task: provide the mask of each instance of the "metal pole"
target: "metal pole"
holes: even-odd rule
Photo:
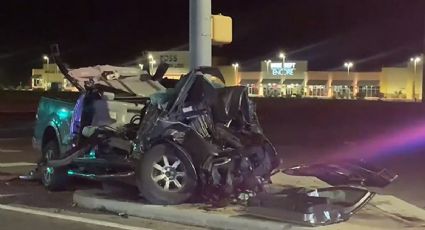
[[[422,99],[422,103],[424,103],[425,105],[425,80],[424,82],[425,78],[425,70],[423,70],[422,73],[422,91],[421,89],[422,96],[421,94]],[[423,23],[422,27],[423,29],[423,36],[424,34],[423,39],[422,37],[424,43],[423,44],[423,54],[425,53],[425,14],[424,17],[422,21]],[[421,66],[424,66],[424,62],[422,63],[423,65]],[[421,56],[423,57],[425,56]]]
[[[416,58],[414,61],[414,75],[416,76],[417,62]]]
[[[190,0],[190,19],[189,38],[190,60],[190,68],[193,69],[202,66],[211,66],[212,64],[211,58],[212,54],[211,31],[211,0]]]
[[[415,82],[416,74],[417,64],[417,60],[415,57],[414,64],[414,71],[413,82],[412,86],[413,84],[412,95],[413,93],[412,98],[416,103],[417,98],[416,100],[416,91],[415,87],[416,89]]]

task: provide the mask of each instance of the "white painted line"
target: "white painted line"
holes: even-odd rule
[[[11,141],[18,140],[27,139],[29,138],[20,137],[17,137],[13,138],[0,138],[0,141]]]
[[[23,193],[18,193],[16,194],[0,194],[0,198],[3,198],[12,197],[26,195]]]
[[[0,204],[0,209],[4,210],[17,212],[47,217],[53,218],[70,221],[78,222],[82,223],[95,225],[99,226],[129,230],[154,230],[149,228],[138,227],[126,225],[110,222],[85,218],[81,217],[66,215],[61,214],[53,213],[26,208],[17,207],[8,205],[4,205]]]
[[[0,168],[13,167],[29,166],[33,166],[37,165],[36,163],[24,162],[12,162],[10,163],[0,163]]]
[[[22,152],[22,150],[8,149],[1,149],[0,147],[0,153],[15,153]]]

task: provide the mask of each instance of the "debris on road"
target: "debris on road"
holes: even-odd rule
[[[307,191],[303,188],[296,188],[287,190],[277,194],[260,194],[250,200],[246,212],[249,215],[279,221],[293,223],[300,225],[316,226],[333,224],[348,220],[353,214],[367,204],[375,194],[365,189],[352,187],[331,187],[327,188],[323,188]]]
[[[381,168],[371,164],[363,160],[358,160],[348,159],[350,160],[345,160],[326,163],[319,163],[308,165],[301,165],[282,170],[282,172],[289,175],[304,176],[314,176],[321,180],[326,182],[331,185],[335,186],[342,185],[356,185],[372,187],[385,187],[395,180],[399,176],[391,172],[384,168]]]

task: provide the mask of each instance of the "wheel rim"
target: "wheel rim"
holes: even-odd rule
[[[43,171],[43,175],[45,183],[45,184],[49,184],[51,180],[52,176],[54,172],[54,168],[52,167],[45,167],[45,169]],[[52,149],[47,149],[46,153],[45,154],[45,158],[46,162],[53,159],[54,157],[54,150]]]
[[[187,173],[183,163],[176,157],[172,157],[164,155],[158,160],[153,162],[152,172],[151,176],[156,185],[158,185],[162,190],[167,191],[180,191],[185,185],[185,181]]]
[[[46,152],[45,156],[45,160],[47,161],[52,160],[54,156],[54,152],[53,149],[48,149]]]
[[[51,180],[52,176],[54,172],[54,168],[52,167],[46,167],[44,170],[43,175],[45,183],[45,184],[49,184]]]

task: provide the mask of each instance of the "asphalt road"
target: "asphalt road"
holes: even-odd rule
[[[37,152],[32,149],[31,139],[32,131],[32,122],[28,120],[22,120],[13,123],[13,119],[9,119],[7,123],[0,119],[0,230],[7,230],[11,229],[28,230],[61,229],[63,230],[122,229],[142,230],[157,229],[175,229],[179,230],[184,229],[194,230],[202,228],[195,227],[126,216],[122,217],[115,213],[108,213],[85,210],[74,206],[72,202],[72,191],[56,192],[52,193],[47,191],[41,186],[39,182],[33,182],[23,181],[16,179],[17,176],[25,173],[32,169],[39,156]],[[79,188],[100,188],[101,184],[93,183],[82,180],[75,183]],[[19,210],[8,210],[16,208]],[[75,218],[68,219],[70,216]]]
[[[114,216],[110,214],[77,212],[73,211],[57,210],[23,207],[19,207],[8,205],[0,205],[0,229],[9,230],[13,230],[17,229],[22,230],[39,230],[50,229],[73,230],[96,230],[100,229],[111,230],[145,230],[164,229],[187,230],[198,230],[202,228],[165,222],[162,222],[139,218],[133,217],[126,217]]]
[[[99,225],[93,225],[82,223],[64,220],[48,217],[29,214],[12,211],[8,211],[0,210],[1,229],[18,229],[23,230],[46,229],[53,229],[74,230],[78,230],[82,229],[91,230],[99,229]],[[116,228],[104,227],[101,229],[118,229]]]
[[[362,149],[365,140],[360,139],[347,141],[342,141],[330,144],[324,143],[319,144],[301,143],[288,144],[272,125],[265,123],[265,131],[273,141],[284,160],[284,166],[287,167],[303,163],[321,162],[346,157],[365,158],[379,165],[387,168],[399,174],[399,178],[385,189],[375,189],[381,193],[394,195],[419,207],[425,208],[425,179],[425,169],[423,165],[425,161],[425,151],[421,148],[403,148],[397,149],[390,154],[370,155],[366,152],[355,152],[356,149]],[[0,205],[22,206],[37,210],[41,209],[53,214],[60,210],[65,210],[74,215],[89,212],[72,206],[72,192],[49,193],[36,182],[25,182],[17,180],[7,181],[7,175],[18,175],[26,172],[31,169],[39,157],[39,153],[33,150],[31,145],[32,125],[32,117],[27,115],[22,117],[5,116],[0,121]],[[126,227],[119,228],[107,227],[112,218],[112,223],[121,223],[126,226],[146,228],[159,229],[171,228],[178,229],[197,229],[192,227],[134,218],[130,221],[119,217],[115,214],[103,214],[89,219],[98,219],[109,222],[101,226],[83,222],[6,210],[0,207],[0,229],[60,229],[66,230],[77,229],[126,229]],[[84,182],[79,186],[100,186],[98,185]],[[352,156],[354,151],[356,155]]]

